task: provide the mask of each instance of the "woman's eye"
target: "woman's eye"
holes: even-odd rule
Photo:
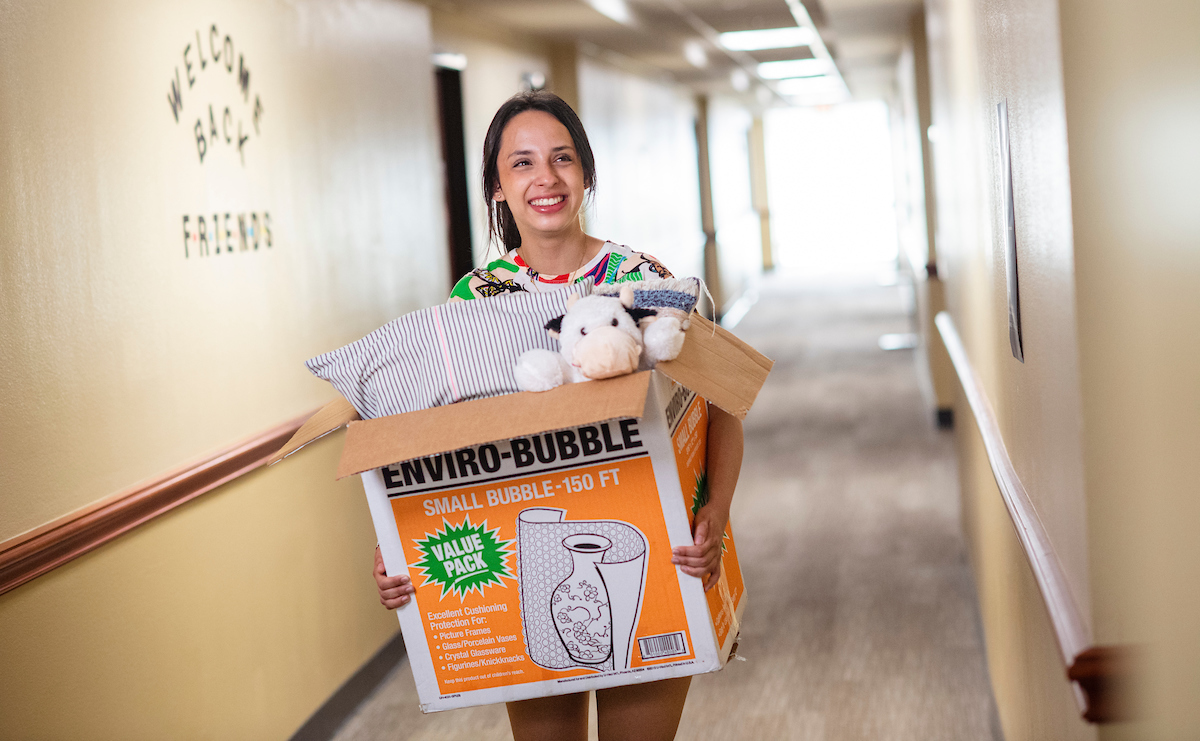
[[[618,320],[617,318],[613,318],[611,323],[614,327],[618,326]]]

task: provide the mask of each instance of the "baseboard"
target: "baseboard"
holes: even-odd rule
[[[341,726],[372,693],[405,656],[405,650],[402,635],[398,632],[375,655],[364,664],[294,733],[289,741],[329,741]]]

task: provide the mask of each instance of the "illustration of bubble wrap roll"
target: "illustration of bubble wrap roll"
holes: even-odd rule
[[[630,667],[633,635],[640,613],[646,571],[647,539],[631,524],[613,520],[565,520],[565,510],[550,508],[530,508],[522,511],[517,520],[517,553],[524,638],[529,657],[537,665],[550,669],[588,668],[603,671]]]

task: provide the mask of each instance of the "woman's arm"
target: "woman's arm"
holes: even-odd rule
[[[709,493],[709,502],[696,513],[693,524],[694,546],[675,547],[672,562],[679,565],[685,573],[704,579],[704,587],[706,591],[716,585],[720,574],[721,544],[742,462],[744,441],[741,421],[710,403],[708,407],[709,416],[706,463]]]

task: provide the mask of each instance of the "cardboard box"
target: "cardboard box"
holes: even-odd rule
[[[537,394],[513,394],[350,424],[338,476],[361,474],[388,574],[408,573],[416,587],[415,599],[397,611],[423,712],[597,689],[719,670],[729,658],[745,607],[745,595],[731,526],[726,529],[720,583],[706,594],[699,579],[685,575],[670,562],[672,547],[692,544],[690,520],[706,497],[707,400],[744,418],[772,363],[722,329],[694,320],[681,357],[650,372],[568,386]],[[353,417],[345,405],[331,405],[278,454],[277,460]]]

